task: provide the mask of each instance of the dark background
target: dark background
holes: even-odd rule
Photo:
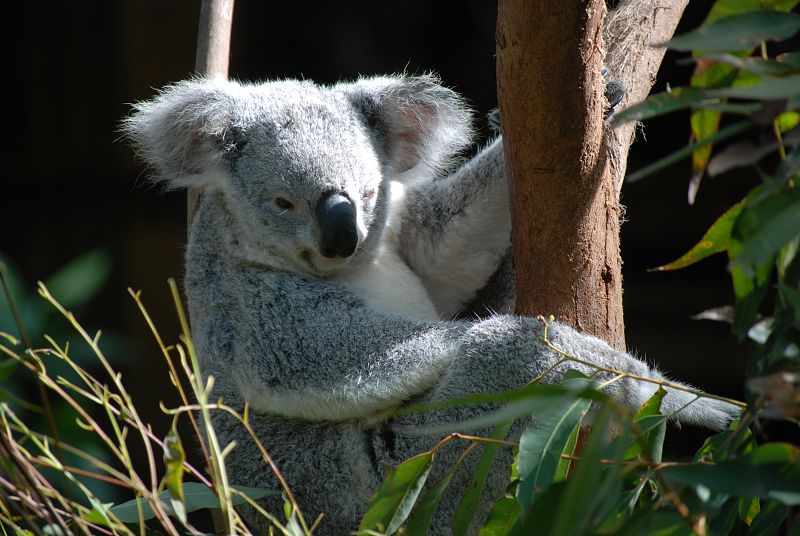
[[[162,436],[169,422],[158,411],[157,400],[174,401],[160,355],[125,288],[139,288],[165,338],[175,341],[178,330],[165,279],[180,276],[185,236],[185,193],[162,193],[147,184],[130,148],[120,141],[116,125],[129,112],[129,103],[151,97],[155,88],[190,76],[193,70],[199,2],[96,1],[92,2],[11,2],[5,46],[7,82],[0,217],[0,252],[24,276],[29,287],[81,253],[101,246],[114,259],[111,277],[91,304],[76,311],[88,326],[128,336],[116,361],[140,408]],[[496,105],[494,48],[495,2],[481,0],[448,3],[425,0],[386,3],[359,1],[343,3],[269,2],[237,0],[233,26],[231,77],[251,81],[302,76],[325,84],[369,74],[436,71],[445,83],[467,97],[480,117]],[[746,347],[735,344],[727,325],[689,319],[690,314],[734,301],[724,259],[719,257],[675,273],[652,273],[645,270],[674,259],[691,246],[718,215],[745,194],[755,179],[753,172],[705,180],[694,207],[685,202],[690,169],[688,161],[657,175],[622,188],[627,222],[622,228],[627,346],[675,377],[719,394],[741,397]],[[640,167],[686,144],[689,135],[688,114],[677,113],[645,125],[631,151],[629,171]],[[693,69],[677,55],[668,53],[655,90],[686,83]],[[679,32],[700,24],[712,2],[693,1]],[[698,439],[686,431],[672,435]]]

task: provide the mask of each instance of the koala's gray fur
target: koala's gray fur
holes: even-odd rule
[[[384,477],[386,468],[435,445],[442,438],[413,433],[423,426],[473,417],[488,409],[471,407],[385,420],[384,415],[407,402],[444,400],[472,393],[502,391],[526,384],[560,359],[541,340],[543,327],[538,320],[497,313],[508,311],[513,287],[508,253],[510,221],[502,142],[499,138],[453,172],[454,157],[471,142],[471,116],[460,97],[430,76],[367,78],[326,87],[306,81],[282,81],[253,85],[197,78],[164,88],[152,101],[137,104],[123,127],[142,157],[169,186],[201,188],[201,201],[189,233],[185,284],[195,341],[204,373],[216,377],[215,394],[236,408],[250,403],[252,425],[288,481],[309,519],[324,511],[320,534],[346,534],[355,529],[371,496]],[[555,323],[548,334],[555,345],[587,361],[659,379],[661,373],[600,340]],[[233,483],[277,488],[274,477],[242,428],[220,412],[214,419],[223,443],[238,442],[228,460]],[[663,402],[665,412],[680,412],[680,420],[720,430],[738,413],[735,406],[671,390]],[[432,533],[444,535],[470,473],[469,459],[444,496]],[[607,389],[630,408],[637,408],[655,391],[655,385],[627,379],[610,384]],[[482,517],[507,483],[506,470],[492,472],[477,517]],[[439,453],[431,483],[461,454],[452,442]],[[547,379],[556,382],[567,366],[561,364]],[[280,499],[265,501],[271,510],[281,512]],[[266,528],[251,515],[257,532]],[[338,229],[352,238],[339,241]],[[498,464],[511,456],[506,448]],[[569,364],[590,374],[591,368]]]

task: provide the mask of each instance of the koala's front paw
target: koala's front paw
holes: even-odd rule
[[[499,108],[495,108],[494,110],[490,111],[487,116],[487,120],[491,128],[498,132],[500,131],[501,127],[501,122]]]
[[[603,67],[601,73],[605,83],[604,92],[608,107],[604,115],[604,119],[609,119],[614,112],[616,107],[622,100],[626,92],[624,84],[618,80],[607,80],[608,71],[607,67]]]

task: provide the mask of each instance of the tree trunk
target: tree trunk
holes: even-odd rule
[[[624,333],[619,229],[622,212],[619,195],[634,130],[630,124],[610,132],[603,120],[605,102],[601,69],[603,64],[605,7],[603,0],[582,0],[578,2],[531,2],[524,0],[499,0],[497,27],[497,84],[512,207],[514,260],[517,277],[517,313],[531,316],[551,314],[580,330],[603,338],[615,347],[625,349]],[[631,0],[621,3],[605,24],[605,33],[610,44],[605,61],[612,77],[625,83],[627,94],[622,104],[642,100],[649,92],[665,50],[661,45],[671,37],[688,0],[671,0],[669,7],[656,0]]]

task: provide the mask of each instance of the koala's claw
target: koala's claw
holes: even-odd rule
[[[603,65],[601,72],[601,74],[605,82],[604,94],[607,102],[608,107],[604,115],[604,119],[608,120],[613,114],[617,105],[621,102],[626,92],[626,89],[623,83],[619,80],[607,80],[607,76],[609,72],[607,68]]]

